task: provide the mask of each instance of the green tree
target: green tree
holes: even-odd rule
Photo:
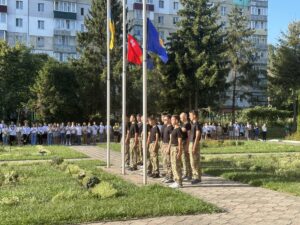
[[[209,105],[218,105],[220,95],[224,92],[227,72],[225,67],[223,57],[226,49],[223,43],[224,33],[221,26],[218,22],[218,11],[217,6],[211,6],[208,0],[182,0],[183,9],[177,13],[181,18],[178,24],[178,31],[172,34],[167,43],[170,61],[165,67],[161,66],[161,72],[163,76],[163,80],[168,83],[166,86],[167,93],[163,92],[161,94],[164,98],[164,105],[167,107],[186,109],[205,107]],[[192,95],[194,98],[192,102]]]
[[[284,91],[290,95],[293,103],[293,130],[295,131],[297,128],[297,117],[298,109],[297,109],[300,84],[300,21],[294,22],[289,25],[287,33],[282,33],[282,36],[279,41],[279,45],[273,49],[273,53],[270,60],[269,67],[269,80],[271,85],[274,85]]]
[[[82,110],[80,105],[78,104],[79,100],[79,95],[77,91],[79,86],[75,78],[75,73],[73,68],[69,64],[65,63],[60,63],[52,59],[50,59],[43,67],[39,72],[35,82],[31,89],[32,97],[29,102],[31,109],[35,111],[39,120],[50,122],[58,122],[74,120],[78,121],[82,120]]]
[[[106,5],[107,5],[105,0],[93,0],[89,14],[85,19],[86,32],[78,33],[78,50],[81,55],[80,59],[72,62],[76,69],[77,79],[80,84],[80,94],[81,98],[79,104],[84,108],[83,116],[87,118],[92,115],[98,114],[105,115],[106,109],[106,52]],[[121,82],[122,56],[122,50],[121,29],[122,23],[121,19],[122,15],[121,4],[119,0],[111,0],[112,12],[112,18],[115,24],[116,29],[115,42],[115,46],[111,53],[111,79],[112,113],[121,109],[120,100]]]
[[[47,55],[33,54],[31,53],[29,48],[28,48],[23,45],[17,44],[11,48],[5,41],[0,41],[0,105],[1,115],[3,119],[9,119],[13,120],[24,119],[28,119],[26,115],[27,110],[26,107],[26,103],[28,102],[30,95],[30,86],[33,84],[39,70],[47,59]]]
[[[228,48],[227,47],[226,57],[228,61],[228,67],[230,70],[229,82],[231,86],[232,90],[232,121],[235,121],[236,102],[237,94],[237,86],[241,86],[249,84],[252,85],[254,76],[250,76],[255,73],[252,73],[253,51],[253,43],[250,38],[254,32],[248,25],[249,21],[247,17],[243,13],[242,9],[236,6],[232,10],[228,16],[228,26],[226,29],[227,34],[226,37],[225,42]]]

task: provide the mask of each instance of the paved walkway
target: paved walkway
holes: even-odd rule
[[[182,224],[186,225],[191,224],[208,224],[212,225],[216,224],[237,225],[290,225],[300,225],[300,198],[286,194],[273,191],[261,188],[253,187],[236,182],[228,181],[218,177],[204,176],[201,184],[195,187],[188,184],[184,184],[184,188],[180,190],[193,196],[214,204],[225,210],[225,213],[214,214],[210,215],[205,214],[189,216],[179,216],[165,217],[126,221],[108,222],[95,223],[90,225],[96,225],[111,224],[115,225],[124,224],[132,225],[153,224]],[[104,170],[122,177],[141,186],[142,180],[141,171],[131,172],[124,176],[120,175],[121,169],[120,170],[121,160],[120,153],[111,151],[111,159],[112,167],[108,169],[103,168]],[[106,160],[106,151],[97,147],[72,147],[78,151],[86,154],[95,159]],[[149,183],[156,183],[160,180],[154,179],[149,179]]]

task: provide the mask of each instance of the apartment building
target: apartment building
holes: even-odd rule
[[[36,53],[45,53],[55,58],[60,61],[65,61],[71,57],[78,57],[76,50],[76,33],[79,32],[84,31],[84,16],[87,14],[90,7],[90,0],[7,0],[0,0],[0,38],[6,40],[11,45],[15,45],[17,42],[25,44],[33,49],[32,51]]]

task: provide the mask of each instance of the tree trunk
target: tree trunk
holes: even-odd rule
[[[236,105],[236,88],[237,72],[235,68],[234,70],[234,75],[233,86],[232,101],[232,123],[236,122],[235,121],[235,117]]]

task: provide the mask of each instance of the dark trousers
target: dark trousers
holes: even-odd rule
[[[266,141],[267,137],[267,132],[262,132],[263,140]]]

